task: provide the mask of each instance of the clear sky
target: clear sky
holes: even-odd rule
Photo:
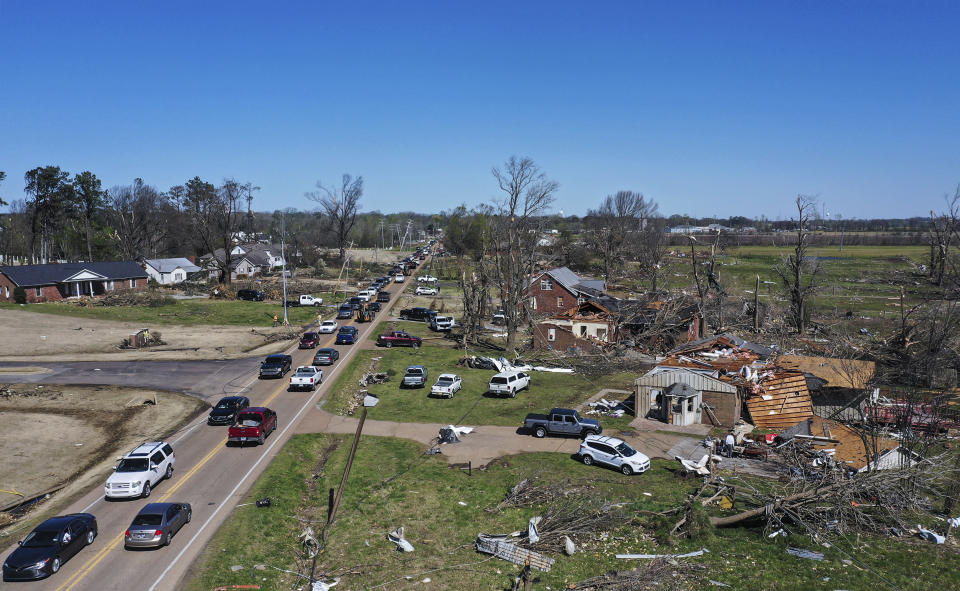
[[[52,163],[70,171],[92,170],[110,187],[139,177],[163,190],[196,175],[216,183],[228,176],[263,187],[253,205],[259,210],[312,207],[303,195],[318,179],[334,183],[344,171],[366,177],[365,210],[430,212],[489,201],[497,192],[489,169],[513,154],[531,156],[560,186],[556,209],[579,215],[619,188],[640,191],[659,202],[664,214],[790,216],[790,200],[798,193],[818,195],[830,212],[852,217],[924,215],[960,182],[960,1],[593,2],[589,1],[285,2],[0,0],[0,169],[9,173],[0,193],[6,200],[21,198],[25,170]]]

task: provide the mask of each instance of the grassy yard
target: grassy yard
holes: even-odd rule
[[[550,507],[536,503],[527,507],[492,510],[509,488],[525,477],[543,483],[567,480],[570,486],[587,486],[592,497],[621,503],[633,522],[612,530],[609,536],[591,535],[577,537],[578,553],[569,557],[549,550],[556,562],[549,573],[539,573],[534,589],[561,589],[586,578],[640,564],[615,558],[616,553],[680,553],[706,547],[710,553],[690,560],[707,567],[685,589],[716,590],[710,579],[747,591],[784,591],[816,589],[888,589],[872,569],[902,589],[948,589],[960,586],[955,551],[928,543],[868,537],[856,538],[855,547],[821,547],[804,537],[768,539],[760,529],[745,528],[710,530],[695,540],[682,540],[669,547],[656,543],[654,532],[665,527],[648,514],[677,506],[700,484],[697,479],[678,479],[672,472],[673,462],[654,461],[651,470],[641,476],[627,477],[611,470],[584,466],[565,454],[546,453],[511,456],[471,475],[448,467],[442,457],[423,455],[423,447],[405,440],[363,436],[335,523],[327,532],[327,546],[318,558],[317,573],[343,577],[339,586],[345,589],[507,589],[520,567],[475,551],[472,544],[479,532],[504,533],[524,529],[530,516],[543,515]],[[339,484],[352,437],[315,434],[294,436],[246,497],[204,550],[186,588],[190,591],[206,591],[218,586],[256,584],[265,589],[308,588],[305,580],[277,569],[309,572],[309,564],[299,554],[298,536],[308,524],[319,535],[327,516],[327,492]],[[386,538],[387,532],[401,525],[415,552],[401,554]],[[824,552],[821,562],[796,558],[784,552],[788,545]],[[270,496],[272,507],[256,508],[251,501]]]
[[[81,306],[70,303],[31,304],[24,306],[0,302],[0,309],[19,310],[95,319],[134,322],[148,326],[179,325],[190,325],[194,324],[213,325],[270,326],[274,313],[283,318],[282,305],[268,302],[252,302],[236,300],[218,300],[195,299],[175,301],[169,304],[154,307],[138,306],[103,306],[93,305]],[[318,309],[312,307],[288,308],[288,317],[292,325],[301,325],[315,320]],[[325,317],[330,317],[334,309],[325,305],[319,309]],[[327,303],[331,303],[331,294],[319,294]]]
[[[416,350],[409,348],[394,348],[360,352],[340,375],[327,397],[325,409],[335,413],[342,413],[357,389],[356,384],[375,358],[379,358],[378,371],[390,373],[391,381],[382,385],[371,386],[368,391],[380,397],[381,402],[369,411],[368,417],[375,419],[410,422],[434,422],[458,424],[519,425],[528,412],[544,412],[554,407],[571,407],[583,402],[602,388],[629,388],[637,374],[628,372],[611,374],[598,379],[572,374],[532,372],[531,388],[518,394],[516,398],[501,398],[487,394],[488,380],[496,372],[456,366],[458,360],[465,355],[463,351],[441,346],[425,346]],[[439,399],[428,397],[429,387],[440,373],[457,373],[463,380],[463,388],[453,399]],[[425,365],[429,372],[428,387],[420,389],[400,389],[399,384],[405,370],[409,365]],[[397,324],[414,334],[422,331],[423,323],[405,322]],[[607,421],[601,417],[601,423],[606,425]]]

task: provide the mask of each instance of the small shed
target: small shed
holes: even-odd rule
[[[671,424],[690,424],[701,423],[719,426],[733,426],[740,418],[741,399],[738,388],[733,384],[683,368],[666,371],[655,369],[635,381],[635,389],[637,416],[653,418],[669,422],[674,414],[675,405],[682,400],[685,404],[679,418]],[[675,396],[672,402],[668,392],[672,387]],[[693,415],[688,409],[691,402],[694,406]],[[699,395],[694,398],[690,392],[694,392]],[[692,422],[675,422],[679,420]]]

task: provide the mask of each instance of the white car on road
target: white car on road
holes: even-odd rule
[[[396,274],[394,278],[394,282],[397,283],[403,283],[405,280],[405,276],[402,274]]]
[[[334,320],[326,320],[321,322],[316,331],[317,332],[323,334],[333,334],[337,332],[338,327],[338,323]]]
[[[171,445],[165,442],[147,442],[142,444],[123,457],[105,483],[104,491],[106,498],[150,497],[152,487],[164,479],[172,477],[175,461],[175,455]]]
[[[419,295],[434,296],[438,294],[438,290],[434,287],[418,286],[415,291],[415,295]]]
[[[578,452],[582,462],[586,465],[591,465],[595,463],[607,465],[620,471],[626,475],[637,474],[647,471],[650,466],[650,461],[647,456],[635,450],[631,446],[621,439],[602,435],[596,435],[590,434],[582,441]]]
[[[418,276],[417,281],[420,283],[436,283],[438,280],[438,278],[433,276],[427,275],[423,276]]]
[[[462,388],[462,380],[458,375],[452,374],[441,374],[431,389],[431,395],[447,398],[452,398],[454,394]]]
[[[319,368],[312,366],[300,366],[290,378],[289,389],[294,390],[304,389],[312,391],[323,382],[323,372]]]

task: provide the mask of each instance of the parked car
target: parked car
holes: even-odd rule
[[[399,273],[395,275],[394,280],[395,283],[403,283],[405,280],[405,275],[401,273]]]
[[[429,322],[430,318],[438,313],[427,308],[420,307],[411,308],[402,310],[399,315],[401,320],[408,320]]]
[[[171,444],[164,442],[147,442],[140,445],[123,457],[105,483],[104,491],[107,498],[114,498],[149,497],[153,487],[163,479],[172,477],[175,463],[175,454]]]
[[[455,325],[454,318],[449,316],[433,316],[430,320],[430,328],[434,331],[450,331]]]
[[[302,335],[300,339],[298,349],[311,349],[317,347],[319,343],[320,337],[317,332],[307,332]]]
[[[292,368],[292,356],[284,354],[275,354],[267,357],[260,367],[259,374],[260,378],[272,377],[281,378]]]
[[[235,424],[228,430],[228,444],[237,443],[256,442],[261,446],[264,442],[265,438],[277,428],[277,414],[271,409],[264,407],[249,407],[240,413]]]
[[[34,528],[7,557],[3,564],[2,571],[3,581],[19,581],[43,579],[59,571],[60,567],[84,547],[92,544],[98,533],[98,525],[94,515],[87,513],[75,513],[47,519]]]
[[[338,327],[338,323],[334,320],[326,320],[321,322],[316,331],[321,334],[331,334],[335,333]]]
[[[626,475],[642,473],[649,469],[650,461],[647,456],[635,450],[621,439],[600,435],[589,435],[580,443],[579,454],[582,462],[586,465],[591,465],[595,463],[606,465],[619,470]]]
[[[332,365],[339,357],[339,353],[336,349],[330,348],[323,348],[317,350],[313,360],[313,365],[317,366],[324,365]]]
[[[322,384],[323,378],[323,372],[319,369],[311,365],[312,366],[299,366],[290,379],[289,390],[293,390],[304,389],[313,391],[317,385]]]
[[[422,343],[421,338],[414,336],[402,331],[393,331],[378,336],[377,341],[377,345],[389,348],[393,346],[410,346],[417,349]]]
[[[339,306],[336,318],[339,319],[352,319],[354,313],[354,309],[350,303],[344,303]]]
[[[401,388],[406,387],[415,387],[420,388],[425,387],[428,377],[428,372],[427,368],[421,365],[408,366],[401,383]]]
[[[415,291],[415,295],[422,296],[434,296],[438,294],[438,290],[434,287],[422,286],[418,286]]]
[[[517,371],[507,371],[495,374],[491,379],[488,385],[490,392],[496,394],[505,394],[513,399],[519,391],[524,389],[528,389],[530,385],[530,377],[526,373]]]
[[[592,434],[596,435],[602,433],[602,428],[597,420],[584,418],[579,415],[576,410],[559,408],[553,408],[549,415],[529,413],[524,420],[524,428],[538,438],[544,438],[547,434],[554,435],[574,435],[585,437]]]
[[[249,398],[242,396],[228,396],[220,399],[210,412],[207,421],[209,425],[230,425],[234,423],[236,416],[240,411],[249,406]]]
[[[504,311],[501,309],[492,315],[491,322],[495,325],[506,325],[506,319]]]
[[[388,291],[380,290],[378,292],[376,301],[383,303],[389,302],[392,294]]]
[[[191,521],[192,515],[191,505],[187,503],[149,503],[142,508],[134,518],[124,534],[124,545],[126,549],[135,548],[168,546],[173,536],[179,532],[182,527]]]
[[[323,304],[323,299],[309,294],[304,294],[299,296],[298,305],[303,306],[311,306],[318,307]]]
[[[438,280],[438,278],[433,276],[427,275],[417,277],[418,283],[436,283]]]
[[[265,295],[262,291],[255,290],[251,289],[241,289],[237,291],[237,299],[241,300],[252,301],[264,301]]]
[[[431,387],[431,395],[447,398],[452,398],[462,387],[462,380],[458,375],[452,374],[441,374],[438,378],[436,383]]]
[[[356,342],[358,335],[358,329],[354,326],[343,326],[338,331],[335,343],[339,345],[344,344],[348,344],[352,345]]]

